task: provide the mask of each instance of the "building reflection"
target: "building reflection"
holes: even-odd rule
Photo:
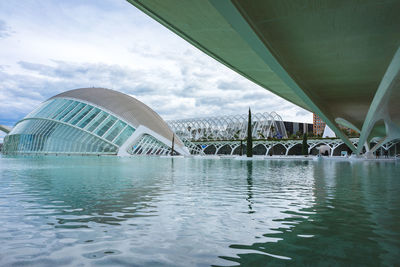
[[[394,163],[365,163],[336,162],[329,161],[321,163],[314,163],[314,180],[313,189],[314,203],[311,207],[301,209],[297,212],[289,211],[282,211],[282,219],[273,220],[282,226],[269,229],[274,232],[262,235],[272,241],[266,242],[254,243],[250,245],[238,244],[233,244],[229,247],[236,250],[236,257],[228,256],[220,256],[224,259],[247,266],[257,266],[294,264],[299,265],[346,265],[351,264],[368,266],[387,265],[397,265],[400,241],[395,242],[392,240],[400,240],[400,230],[392,223],[400,220],[400,197],[398,193],[400,188],[399,173],[393,173],[394,167],[386,165]],[[248,179],[249,189],[251,185]]]
[[[126,164],[130,158],[124,159],[99,158],[69,157],[64,164],[62,158],[43,157],[43,158],[32,159],[32,165],[37,166],[41,164],[43,168],[35,169],[33,175],[31,169],[27,168],[30,178],[23,180],[27,185],[28,194],[34,198],[38,207],[33,215],[49,218],[48,224],[52,224],[58,228],[87,228],[91,222],[103,224],[116,225],[133,217],[156,216],[155,198],[161,194],[160,184],[165,177],[153,176],[151,171]],[[82,167],[76,168],[84,160],[86,168]],[[166,161],[160,164],[170,165],[170,162]],[[29,160],[24,163],[29,167]],[[165,166],[166,170],[172,166]],[[57,218],[52,222],[50,218]]]

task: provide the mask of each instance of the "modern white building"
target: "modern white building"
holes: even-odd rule
[[[149,107],[131,96],[112,90],[101,88],[83,88],[64,92],[53,97],[44,102],[24,118],[17,123],[4,139],[3,154],[48,154],[113,155],[123,156],[136,155],[166,155],[171,153],[173,133],[161,117]],[[174,150],[177,154],[188,155],[189,151],[176,135],[174,141]]]
[[[198,141],[233,140],[242,140],[247,137],[248,119],[248,114],[237,115],[219,116],[196,118],[173,120],[167,122],[170,127],[179,137],[192,141]],[[269,113],[265,112],[252,114],[252,139],[264,139],[269,137],[284,138],[288,137],[282,117],[275,112]]]

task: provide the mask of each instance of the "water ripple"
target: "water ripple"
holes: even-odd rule
[[[0,263],[5,266],[10,265],[48,266],[77,265],[175,266],[210,265],[220,266],[233,265],[255,266],[295,264],[300,265],[396,265],[400,251],[400,230],[397,223],[400,219],[400,170],[397,164],[330,162],[285,161],[255,161],[176,159],[148,158],[142,157],[126,159],[105,157],[96,158],[86,157],[24,157],[20,158],[0,158],[0,240],[2,244]]]

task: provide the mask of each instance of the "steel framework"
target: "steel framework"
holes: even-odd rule
[[[170,148],[155,138],[150,135],[146,134],[145,134],[129,149],[128,153],[132,155],[169,155],[171,151],[171,148]]]
[[[3,154],[55,154],[102,155],[102,154],[123,156],[136,155],[165,155],[169,153],[171,142],[169,138],[174,135],[169,127],[157,114],[144,104],[131,97],[112,90],[101,88],[82,88],[64,92],[45,101],[37,108],[17,123],[4,139],[2,150]],[[183,155],[189,155],[189,151],[177,137],[174,142],[176,153]],[[7,131],[4,127],[0,126],[0,130]]]
[[[183,140],[195,141],[236,140],[244,139],[247,135],[247,114],[242,115],[220,116],[189,119],[184,119],[168,121],[167,122],[171,129]],[[287,138],[286,130],[283,122],[281,116],[274,112],[266,113],[257,113],[252,115],[252,137],[256,139],[272,137],[279,138]]]

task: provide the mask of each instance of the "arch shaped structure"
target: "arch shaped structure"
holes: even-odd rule
[[[253,140],[253,151],[254,155],[262,155],[266,156],[271,155],[280,155],[284,156],[291,155],[301,155],[300,151],[303,141],[299,139],[294,140],[286,139],[280,140]],[[238,155],[240,152],[240,141],[236,140],[214,141],[198,141],[194,142],[201,150],[204,154],[223,155]],[[347,145],[340,139],[308,139],[308,153],[311,154],[316,151],[318,147],[322,145],[330,148],[330,156],[336,155],[340,155],[340,150],[348,150]],[[383,150],[387,151],[393,147],[395,147],[397,142],[393,141],[387,143],[382,146]],[[356,145],[360,138],[351,138],[350,141]],[[245,144],[242,144],[242,152],[246,151]],[[393,151],[393,155],[397,155],[397,151]],[[295,152],[296,148],[298,153]],[[228,150],[231,153],[227,153]],[[313,154],[318,154],[317,152]],[[225,148],[229,147],[229,149]]]
[[[221,116],[198,118],[190,119],[172,120],[167,122],[171,129],[183,140],[196,141],[233,140],[241,140],[247,137],[247,123],[248,117],[247,113],[242,115]],[[281,116],[274,112],[269,113],[265,112],[252,114],[252,137],[256,139],[272,137],[283,138],[287,138],[286,130],[283,122]]]
[[[299,1],[293,0],[279,1],[213,0],[196,1],[162,0],[127,0],[132,4],[208,55],[250,80],[283,98],[320,116],[335,133],[353,152],[360,154],[364,146],[369,144],[374,137],[380,140],[368,153],[371,153],[384,144],[400,138],[400,111],[398,103],[400,98],[400,37],[398,33],[400,26],[400,1],[353,0],[339,1]],[[354,144],[341,128],[342,125],[360,133],[359,143]]]
[[[171,153],[172,139],[173,133],[159,115],[143,103],[132,97],[116,91],[102,88],[83,88],[69,91],[59,94],[47,100],[21,120],[15,126],[4,139],[3,154],[84,154],[129,156],[130,155],[165,155]],[[174,149],[177,153],[185,155],[190,154],[179,138],[175,138],[175,145]]]

